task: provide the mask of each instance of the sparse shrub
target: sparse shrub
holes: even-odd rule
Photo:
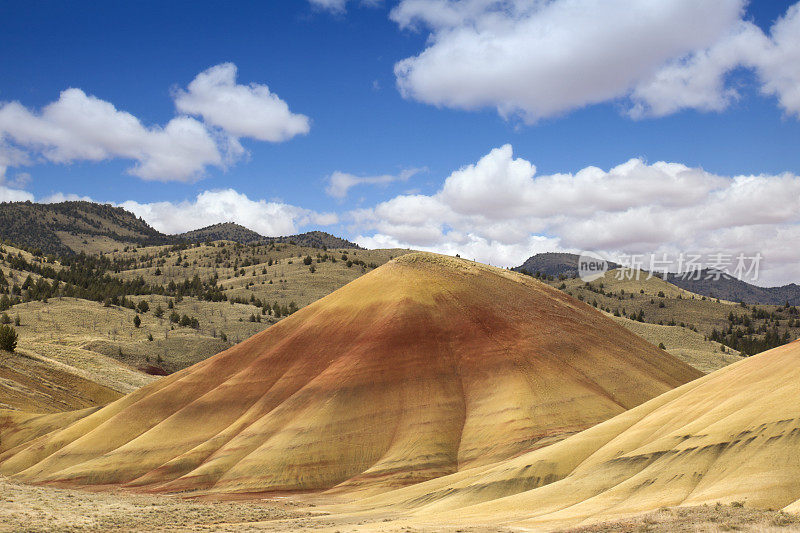
[[[8,351],[13,353],[15,350],[17,345],[18,335],[14,329],[8,325],[4,324],[0,326],[0,349]]]
[[[149,305],[147,301],[145,300],[141,300],[138,305],[137,308],[141,313],[145,313],[149,311]]]
[[[663,342],[660,342],[658,346],[660,349],[665,350],[666,350],[666,347]]]
[[[15,326],[19,326],[21,325],[21,321],[19,316],[18,314],[15,318],[14,323]]]

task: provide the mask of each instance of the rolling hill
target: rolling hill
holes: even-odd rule
[[[359,508],[403,509],[441,524],[489,524],[540,529],[550,529],[628,516],[665,507],[719,504],[800,512],[800,463],[797,451],[800,435],[800,407],[796,400],[800,392],[800,342],[793,342],[734,364],[671,391],[596,426],[546,448],[508,460],[380,495],[358,504]]]
[[[79,413],[64,422],[48,417],[7,416],[0,446],[0,472],[24,481],[76,485],[122,484],[157,491],[203,491],[215,493],[258,493],[280,491],[385,489],[416,483],[487,464],[549,445],[697,378],[702,374],[619,326],[599,312],[546,285],[522,275],[458,259],[417,252],[398,257],[227,351],[140,389],[100,409]]]

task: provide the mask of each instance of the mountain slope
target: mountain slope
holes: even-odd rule
[[[109,205],[83,201],[71,201],[48,204],[25,202],[0,202],[0,239],[32,249],[40,249],[44,254],[68,255],[81,251],[91,251],[90,241],[101,241],[108,246],[114,244],[157,245],[172,242],[171,238],[158,232],[141,219],[121,208]]]
[[[800,342],[795,342],[738,362],[662,395],[642,405],[543,450],[538,450],[498,464],[463,472],[375,497],[361,506],[398,506],[440,521],[475,524],[487,522],[537,528],[554,527],[619,517],[665,507],[737,502],[761,508],[800,510],[800,403]]]
[[[198,490],[247,493],[304,490],[382,488],[411,484],[508,457],[546,445],[609,418],[702,374],[619,326],[590,307],[528,277],[471,262],[417,252],[397,258],[229,350],[143,388],[70,425],[26,444],[31,435],[44,432],[35,420],[3,429],[7,439],[0,446],[0,472],[28,481],[74,484],[131,484],[161,491]]]

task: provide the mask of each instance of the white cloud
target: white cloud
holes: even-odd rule
[[[352,187],[363,185],[378,185],[385,186],[391,183],[398,182],[404,182],[425,169],[414,168],[403,170],[398,175],[359,176],[339,171],[335,171],[327,178],[328,184],[326,188],[326,193],[330,196],[341,199],[345,198]]]
[[[355,241],[366,246],[404,246],[453,253],[504,266],[516,266],[535,252],[559,249],[570,251],[592,250],[610,253],[644,253],[668,251],[750,253],[761,250],[767,260],[766,283],[797,281],[796,265],[800,262],[800,250],[787,244],[800,233],[800,175],[717,176],[704,170],[675,163],[658,162],[650,164],[635,158],[608,170],[590,166],[575,173],[537,175],[534,164],[514,156],[508,144],[489,153],[474,164],[455,170],[444,182],[440,190],[434,195],[400,195],[373,207],[348,213],[355,231],[362,233]]]
[[[189,182],[201,178],[209,167],[227,168],[246,153],[239,138],[248,137],[263,141],[278,142],[309,131],[309,117],[291,113],[286,103],[270,92],[266,86],[255,84],[244,86],[235,83],[236,66],[226,62],[202,72],[190,84],[187,91],[177,90],[174,94],[178,111],[201,116],[205,123],[186,115],[175,116],[163,126],[144,126],[137,117],[77,88],[70,88],[61,92],[59,99],[43,107],[40,111],[30,110],[18,102],[0,103],[0,177],[4,176],[7,168],[28,165],[39,159],[64,164],[76,161],[100,161],[118,158],[135,161],[128,172],[145,180]]]
[[[86,94],[80,89],[71,88],[62,92],[58,100],[45,106],[40,113],[32,112],[16,101],[0,105],[0,135],[24,149],[38,153],[47,160],[56,163],[68,163],[78,160],[99,161],[114,158],[132,159],[137,163],[128,172],[144,179],[166,181],[171,180],[186,181],[196,178],[207,165],[222,165],[221,156],[210,134],[200,122],[188,117],[175,117],[163,127],[146,128],[134,115],[118,110],[110,103]]]
[[[420,54],[400,61],[394,67],[398,86],[403,96],[439,106],[467,109],[495,107],[502,116],[517,115],[530,122],[601,102],[629,99],[632,117],[661,116],[686,108],[720,112],[739,96],[726,82],[726,74],[739,67],[755,69],[765,94],[775,95],[785,111],[800,114],[800,5],[795,5],[773,27],[768,38],[756,25],[742,20],[746,0],[722,0],[716,1],[674,0],[655,2],[648,0],[555,0],[547,2],[536,0],[402,0],[390,16],[402,28],[429,28],[430,34],[427,46]]]
[[[762,81],[762,91],[767,94],[776,96],[782,108],[800,118],[800,2],[789,8],[785,16],[779,20],[771,29],[771,45],[765,55],[757,64],[757,70]]]
[[[193,201],[141,203],[133,201],[122,202],[118,205],[141,217],[156,229],[168,234],[179,233],[222,222],[235,222],[245,226],[265,236],[278,236],[296,233],[299,227],[310,224],[327,225],[336,223],[339,219],[332,213],[319,213],[306,209],[277,201],[253,200],[243,194],[232,189],[202,191]]]
[[[258,84],[242,85],[236,83],[237,67],[231,63],[223,63],[210,68],[200,73],[188,86],[188,90],[176,90],[174,94],[176,108],[181,112],[191,115],[201,116],[206,123],[220,128],[234,137],[248,137],[263,141],[276,142],[285,141],[297,135],[309,133],[310,121],[306,115],[292,113],[286,103],[269,90],[268,86]]]

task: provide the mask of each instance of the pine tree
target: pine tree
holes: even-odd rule
[[[3,324],[5,325],[0,325],[0,349],[5,350],[9,352],[14,352],[17,345],[18,335],[14,329],[11,326]]]

